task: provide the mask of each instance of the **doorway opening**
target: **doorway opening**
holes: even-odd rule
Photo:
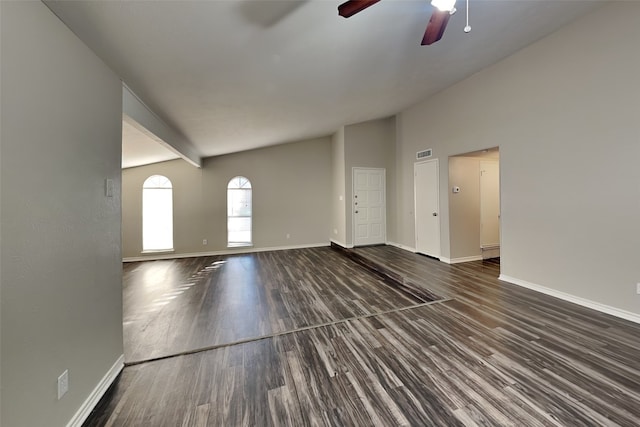
[[[462,154],[449,157],[449,219],[451,263],[455,263],[480,260],[489,260],[499,263],[500,255],[501,230],[500,221],[500,159],[499,146]]]

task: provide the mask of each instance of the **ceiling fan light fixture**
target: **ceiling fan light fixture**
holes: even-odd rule
[[[447,11],[451,13],[451,12],[455,11],[455,6],[456,0],[432,0],[431,3],[434,7],[438,8],[441,11]]]

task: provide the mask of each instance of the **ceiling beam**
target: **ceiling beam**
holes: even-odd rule
[[[168,125],[159,117],[129,88],[123,82],[123,117],[129,122],[133,124],[140,130],[144,129],[146,134],[151,138],[177,154],[186,161],[197,167],[201,167],[202,163],[202,159],[196,148],[183,136]]]

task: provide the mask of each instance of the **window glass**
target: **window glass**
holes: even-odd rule
[[[228,184],[227,191],[227,212],[228,218],[227,222],[228,234],[228,246],[250,246],[252,243],[252,188],[250,182],[246,177],[238,176],[231,179]]]
[[[158,251],[173,250],[173,218],[172,185],[169,179],[160,175],[153,175],[146,180],[143,185],[143,251]]]

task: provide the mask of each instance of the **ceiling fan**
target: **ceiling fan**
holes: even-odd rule
[[[435,7],[427,26],[422,40],[421,45],[430,45],[436,42],[442,38],[450,17],[456,11],[455,6],[456,0],[432,0],[431,3]],[[350,0],[338,6],[338,14],[343,17],[348,18],[356,14],[380,1],[381,0]],[[464,30],[468,33],[471,29],[467,22],[467,26]]]

